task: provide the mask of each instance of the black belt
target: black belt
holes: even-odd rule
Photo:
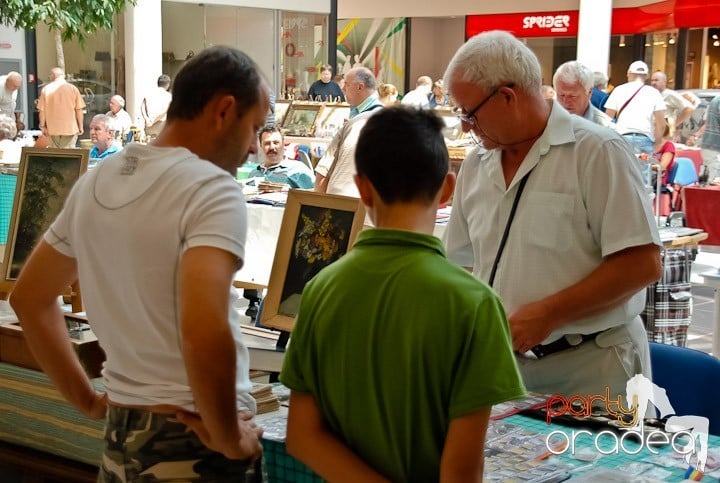
[[[563,351],[571,348],[580,346],[583,343],[594,339],[604,331],[601,331],[590,334],[577,334],[580,338],[576,338],[576,342],[572,343],[568,340],[568,336],[563,336],[555,341],[545,345],[537,345],[531,349],[534,355],[539,359],[555,353]]]

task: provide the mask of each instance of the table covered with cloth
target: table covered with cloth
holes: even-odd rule
[[[708,234],[708,238],[701,243],[705,245],[713,245],[720,246],[720,186],[696,187],[689,186],[682,189],[683,203],[684,211],[686,215],[687,226],[700,228]]]

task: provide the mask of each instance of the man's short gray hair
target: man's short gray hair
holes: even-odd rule
[[[553,78],[553,84],[557,89],[557,82],[560,81],[570,84],[579,83],[587,91],[591,90],[593,86],[593,73],[587,66],[578,61],[569,61],[560,65],[555,72]]]
[[[593,74],[593,85],[600,89],[605,89],[607,86],[609,80],[607,75],[603,72],[595,71]]]
[[[459,76],[459,80],[477,85],[486,89],[500,86],[504,84],[513,84],[522,88],[527,92],[540,94],[542,82],[541,68],[538,60],[534,53],[523,43],[506,31],[488,31],[480,34],[470,39],[455,53],[448,66],[444,75],[445,85],[449,85],[450,80],[455,76]]]
[[[126,107],[125,106],[125,102],[124,98],[120,95],[116,95],[113,95],[111,99],[116,101],[120,106],[122,108]]]
[[[113,118],[104,114],[98,114],[93,117],[91,122],[102,122],[105,127],[105,131],[112,132],[116,131],[115,123]]]
[[[372,72],[367,68],[363,67],[359,67],[355,73],[355,82],[361,82],[364,84],[365,88],[371,91],[375,91],[377,88],[377,82],[375,77]]]
[[[0,139],[5,139],[14,140],[17,135],[17,129],[15,121],[11,118],[4,115],[0,115]]]

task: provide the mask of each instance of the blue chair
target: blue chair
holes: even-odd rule
[[[682,199],[679,194],[683,187],[698,183],[698,174],[692,159],[685,157],[676,157],[673,165],[668,174],[667,181],[668,185],[673,185],[673,190],[671,193],[671,198],[670,211],[676,211],[681,209],[681,203]]]
[[[653,382],[666,390],[667,395],[677,415],[682,416],[688,415],[703,416],[708,418],[710,422],[710,434],[720,435],[720,371],[720,360],[706,353],[689,348],[650,342],[650,354],[652,370]]]
[[[670,183],[681,186],[687,186],[698,182],[698,174],[693,162],[690,158],[682,157],[675,157],[675,163],[668,176],[668,183]]]

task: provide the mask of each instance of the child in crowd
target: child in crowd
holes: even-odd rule
[[[485,435],[492,405],[526,394],[512,352],[509,328],[501,303],[494,293],[467,271],[447,260],[441,241],[432,235],[438,205],[449,200],[455,186],[455,175],[448,172],[448,155],[442,134],[443,122],[433,112],[390,106],[372,117],[358,137],[355,182],[375,228],[362,231],[351,251],[319,274],[306,285],[280,379],[291,391],[287,438],[287,450],[329,481],[460,482],[482,480]]]

